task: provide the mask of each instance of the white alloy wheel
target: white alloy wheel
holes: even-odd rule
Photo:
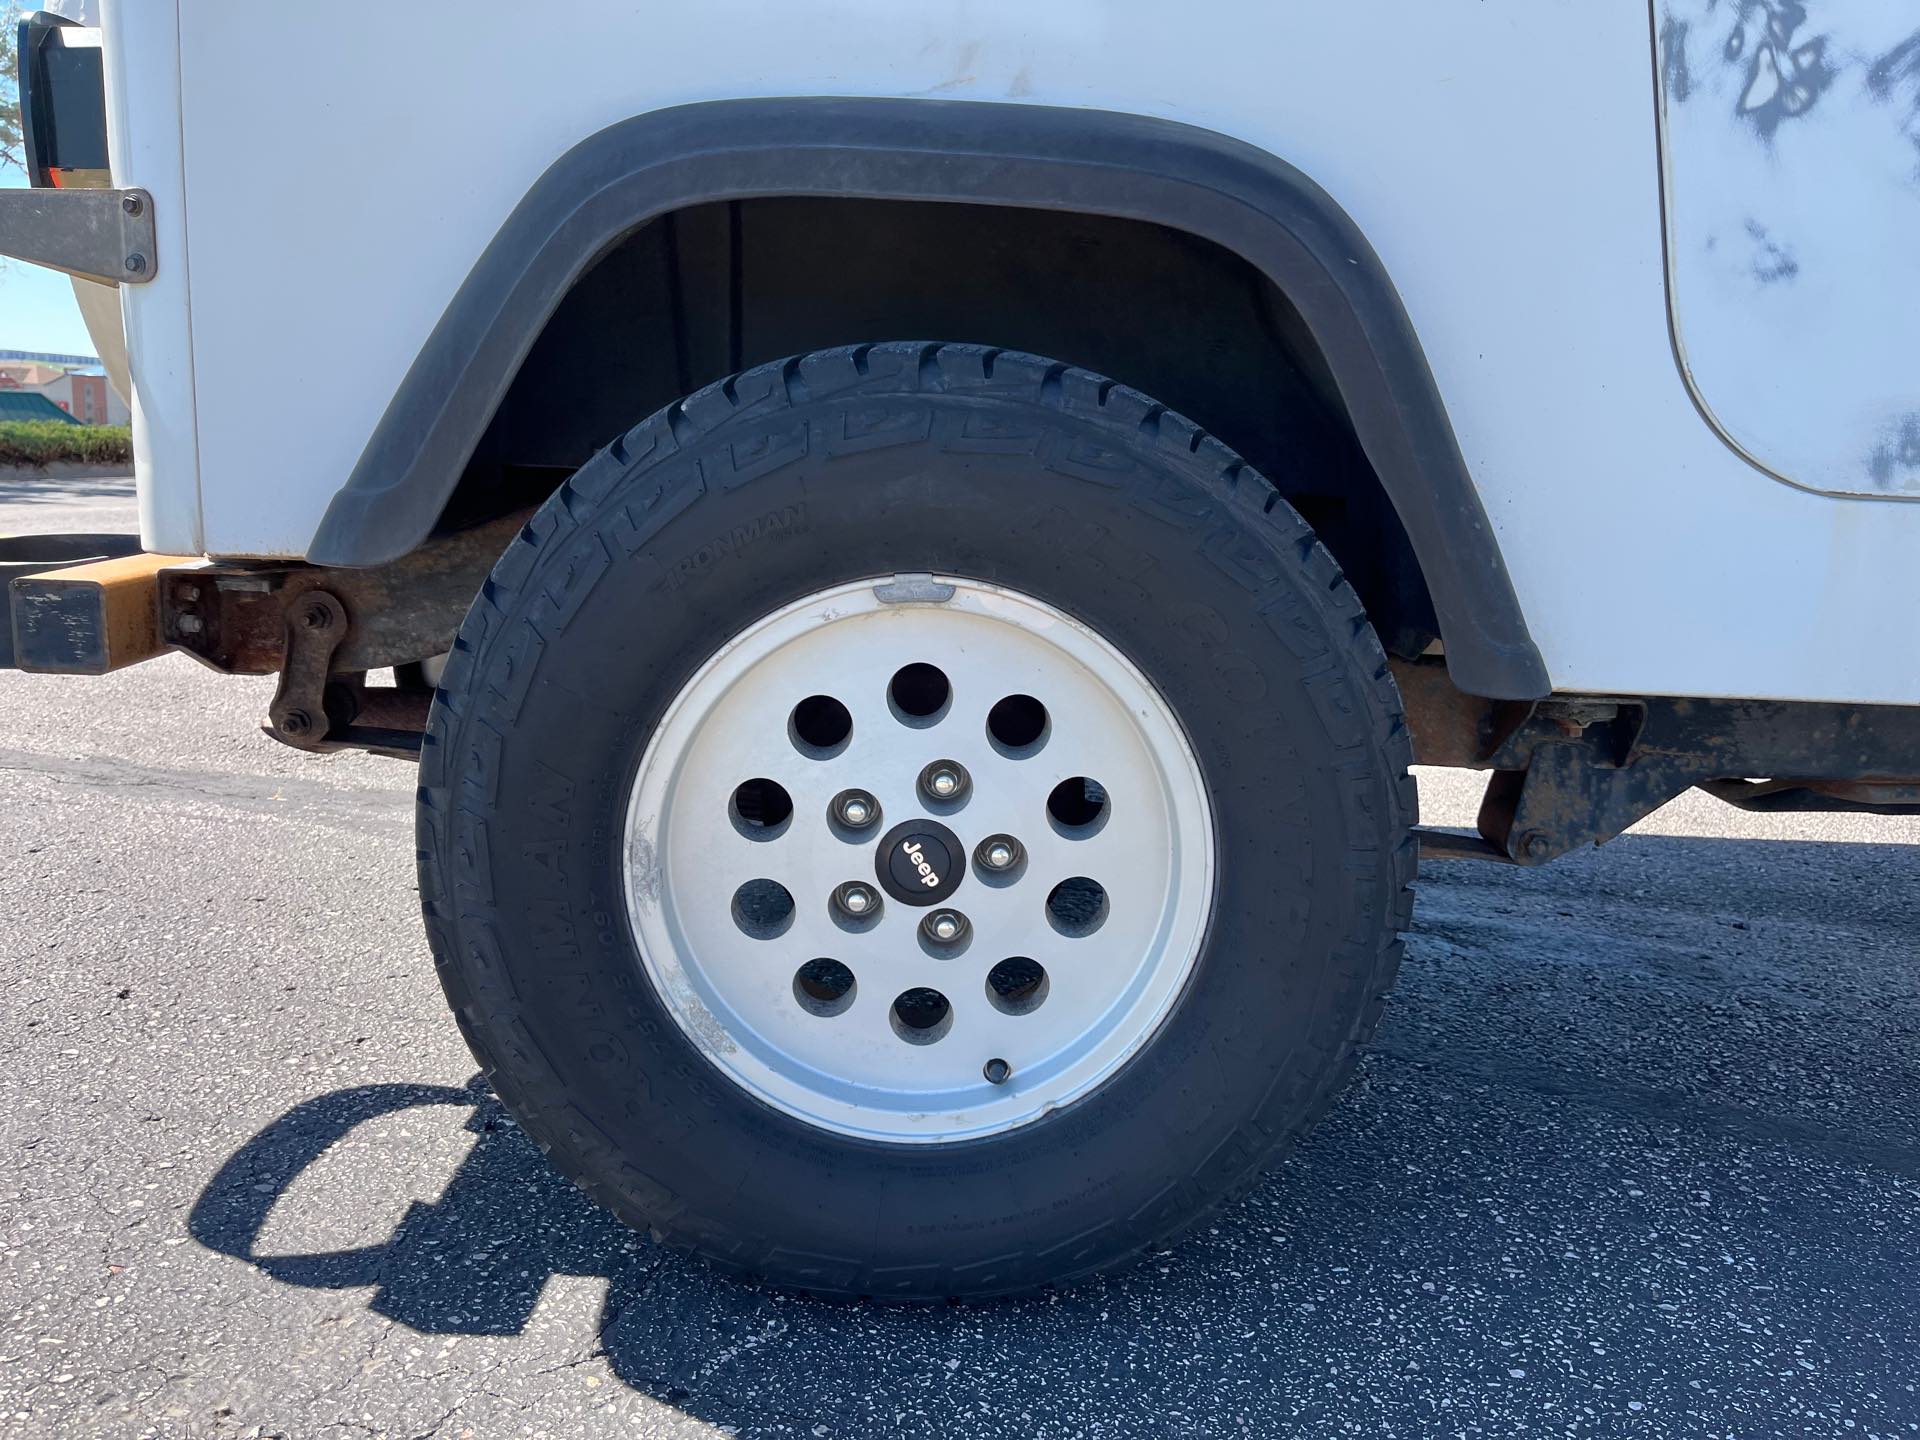
[[[630,919],[647,974],[680,1029],[732,1081],[783,1113],[836,1133],[896,1143],[949,1142],[996,1134],[1028,1123],[1092,1091],[1147,1043],[1181,994],[1206,933],[1215,870],[1212,810],[1188,739],[1158,692],[1111,643],[1053,606],[1003,587],[954,577],[898,576],[834,586],[782,608],[733,637],[695,673],[669,705],[639,765],[627,809],[624,882]]]

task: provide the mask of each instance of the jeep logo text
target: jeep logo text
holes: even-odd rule
[[[922,855],[922,846],[910,840],[902,845],[903,852],[911,861],[918,872],[920,883],[930,888],[938,888],[942,880]]]

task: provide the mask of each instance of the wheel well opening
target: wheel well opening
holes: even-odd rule
[[[671,401],[748,366],[805,351],[866,341],[909,339],[970,342],[1023,350],[1094,370],[1140,390],[1211,431],[1245,457],[1305,516],[1340,561],[1392,654],[1419,655],[1438,634],[1431,597],[1402,524],[1359,442],[1324,357],[1294,306],[1268,278],[1232,251],[1174,228],[1094,215],[937,202],[778,197],[701,204],[666,214],[634,230],[585,272],[543,327],[475,451],[442,517],[442,528],[490,517],[543,498],[604,443]]]

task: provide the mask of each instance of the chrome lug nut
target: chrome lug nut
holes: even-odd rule
[[[883,902],[880,892],[871,885],[858,881],[847,881],[836,887],[830,896],[829,909],[830,919],[841,929],[856,933],[864,932],[881,923],[883,916]]]
[[[1015,869],[1022,859],[1023,849],[1018,841],[1008,835],[994,835],[981,842],[976,851],[976,860],[983,869],[992,872],[1006,873]]]
[[[918,938],[922,950],[933,959],[951,961],[963,955],[972,944],[972,924],[962,912],[942,907],[931,910],[921,919],[918,929]]]
[[[838,795],[833,802],[833,816],[844,826],[853,830],[863,830],[874,824],[880,817],[880,808],[876,799],[867,792],[859,790],[849,790]]]
[[[983,1076],[990,1083],[997,1085],[1005,1083],[1011,1076],[1012,1068],[1006,1060],[997,1057],[987,1061],[983,1068]]]
[[[967,790],[970,782],[966,770],[955,761],[935,761],[923,771],[920,778],[920,787],[926,798],[938,803],[951,804],[960,800]]]

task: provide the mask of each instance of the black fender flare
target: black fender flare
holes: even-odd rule
[[[1410,538],[1434,602],[1452,677],[1460,690],[1497,699],[1534,699],[1550,684],[1424,354],[1396,289],[1356,224],[1314,181],[1268,152],[1214,132],[1152,117],[1069,108],[910,99],[774,98],[707,102],[657,111],[614,124],[574,146],[538,180],[485,249],[417,357],[307,550],[314,564],[363,567],[392,561],[426,539],[543,325],[582,272],[635,227],[673,210],[708,201],[798,195],[960,202],[1072,211],[1145,221],[1196,234],[1241,255],[1285,292],[1321,346],[1364,447]]]

